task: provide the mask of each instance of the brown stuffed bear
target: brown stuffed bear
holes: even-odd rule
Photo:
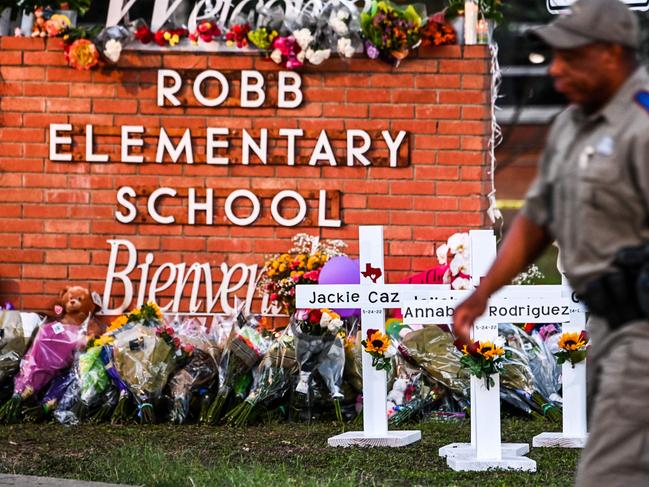
[[[99,304],[88,289],[80,286],[65,287],[60,293],[57,304],[61,308],[57,310],[57,320],[64,324],[70,324],[80,326],[89,318],[87,333],[88,338],[96,338],[103,334],[105,330],[105,325],[99,322],[92,317],[100,308]]]
[[[44,37],[48,34],[45,27],[46,21],[44,14],[44,10],[43,7],[37,7],[34,12],[34,20],[31,37]]]

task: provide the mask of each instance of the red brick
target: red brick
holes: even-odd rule
[[[43,67],[6,66],[0,66],[0,77],[4,82],[11,81],[39,80],[43,80],[45,71]]]
[[[25,65],[48,66],[46,65],[55,66],[66,66],[65,54],[61,51],[57,52],[56,51],[50,52],[38,52],[25,52],[23,55],[23,62]]]
[[[477,182],[459,182],[461,181],[447,182],[440,181],[436,183],[437,194],[442,195],[455,195],[459,196],[470,195],[478,195],[481,191],[481,185]]]
[[[58,112],[69,113],[86,112],[90,112],[90,99],[76,98],[72,99],[68,98],[47,98],[47,110],[51,112]]]
[[[22,64],[22,51],[0,51],[0,65],[5,66],[14,65],[18,65]]]
[[[43,112],[45,109],[45,100],[41,98],[13,98],[5,97],[0,100],[0,110],[5,111],[35,112]]]
[[[24,51],[31,50],[37,50],[42,51],[44,48],[44,39],[40,38],[6,36],[4,37],[0,37],[0,48],[3,50],[20,50]]]

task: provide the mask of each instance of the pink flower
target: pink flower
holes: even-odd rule
[[[309,310],[307,309],[297,309],[295,313],[295,318],[298,320],[303,321],[308,319],[309,315]]]
[[[181,341],[178,337],[174,337],[173,339],[173,343],[176,348],[179,348],[181,345]]]
[[[192,354],[194,350],[195,347],[193,345],[189,344],[185,344],[182,346],[182,350],[186,353],[188,354]]]
[[[277,301],[279,297],[277,293],[272,293],[270,296],[270,300],[273,301]]]

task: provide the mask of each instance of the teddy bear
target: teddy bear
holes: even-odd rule
[[[60,323],[78,326],[83,325],[88,319],[87,338],[95,338],[101,336],[105,331],[105,325],[94,318],[95,313],[101,309],[99,296],[95,293],[91,293],[88,289],[81,286],[70,286],[61,290],[55,308],[56,318]]]
[[[44,9],[43,7],[37,7],[34,11],[34,19],[31,37],[46,37],[47,33],[46,28],[46,21]]]

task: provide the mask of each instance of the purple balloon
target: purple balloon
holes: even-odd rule
[[[360,268],[358,259],[351,259],[345,256],[338,256],[332,258],[323,266],[318,279],[318,284],[360,284]],[[358,309],[333,309],[337,313],[343,318],[354,316],[360,316],[362,310]]]

